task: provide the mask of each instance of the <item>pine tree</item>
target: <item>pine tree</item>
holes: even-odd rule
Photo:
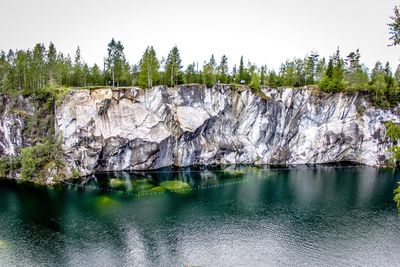
[[[374,67],[371,72],[370,83],[371,84],[373,84],[375,81],[378,75],[383,74],[384,70],[383,69],[383,64],[379,61],[377,61],[374,66]]]
[[[287,60],[286,63],[281,65],[280,70],[280,74],[283,84],[283,86],[286,86],[291,87],[295,85],[298,78],[296,71],[295,64],[295,63],[296,62]]]
[[[221,57],[221,61],[217,69],[217,81],[220,83],[224,84],[228,83],[228,71],[229,73],[228,64],[228,59],[226,55],[224,55]]]
[[[9,66],[7,60],[6,55],[4,51],[1,51],[0,56],[0,87],[2,92],[6,91],[8,82],[8,74]]]
[[[57,65],[57,52],[55,47],[53,43],[51,42],[50,42],[47,54],[47,65],[48,79],[51,84],[55,82],[56,78],[56,74],[57,70],[56,71]]]
[[[400,85],[400,64],[399,64],[396,69],[395,73],[394,74],[394,78],[396,82],[396,83]]]
[[[325,73],[326,69],[326,61],[324,56],[323,58],[318,61],[316,67],[316,73],[315,82],[317,83],[322,80],[323,77]]]
[[[261,66],[260,71],[260,84],[263,86],[267,84],[267,67],[268,66],[265,65]]]
[[[305,81],[305,85],[311,85],[315,83],[317,72],[318,58],[319,56],[317,52],[314,51],[313,50],[309,56],[306,56],[304,68]]]
[[[236,77],[235,82],[241,84],[246,83],[245,78],[245,69],[243,60],[243,56],[241,56],[239,67]]]
[[[109,44],[107,49],[108,53],[106,60],[105,60],[107,68],[107,72],[110,76],[112,82],[112,86],[119,86],[127,82],[126,70],[129,69],[129,65],[126,61],[124,53],[124,47],[120,41],[117,42],[113,37]]]
[[[138,84],[139,71],[139,67],[136,63],[135,65],[133,65],[131,69],[132,73],[132,84],[133,86],[137,86]]]
[[[74,61],[73,76],[73,80],[72,84],[75,86],[83,86],[83,63],[81,59],[81,54],[80,47],[78,46],[76,51]]]
[[[103,79],[101,71],[97,64],[93,64],[95,65],[90,69],[89,84],[92,86],[96,85],[100,85],[103,84]]]
[[[169,53],[166,61],[165,68],[165,81],[166,85],[173,86],[180,84],[182,81],[182,74],[181,70],[182,68],[180,54],[178,49],[177,46],[174,46]]]
[[[16,50],[15,66],[17,79],[17,88],[20,89],[26,89],[27,87],[27,77],[29,65],[27,54],[26,52],[22,50],[18,50],[17,52]]]
[[[260,90],[260,75],[256,68],[255,68],[251,71],[251,75],[250,88],[257,91]]]
[[[36,44],[33,50],[32,69],[33,86],[31,87],[39,88],[43,87],[45,84],[45,58],[46,50],[44,45],[39,43],[37,44]]]
[[[345,87],[344,80],[344,62],[340,55],[340,52],[339,47],[336,52],[329,60],[329,62],[324,76],[319,83],[322,90],[328,92],[338,92],[342,91]]]
[[[298,87],[303,86],[306,84],[305,69],[305,64],[303,60],[299,58],[295,58],[294,60],[294,64],[295,74],[296,78],[294,86]]]
[[[140,62],[140,69],[138,78],[138,82],[139,86],[144,87],[151,88],[154,84],[158,82],[159,78],[159,62],[157,58],[156,53],[153,47],[149,46],[150,47],[147,47],[144,53]]]
[[[184,81],[186,84],[197,83],[199,82],[197,78],[195,67],[195,63],[193,63],[188,65],[186,70],[185,73],[184,77]]]
[[[394,8],[394,16],[392,16],[390,17],[391,21],[392,22],[388,24],[389,28],[389,33],[391,36],[389,40],[391,41],[391,44],[388,46],[392,46],[399,45],[400,43],[400,11],[398,7],[396,5]]]
[[[352,91],[358,91],[363,90],[365,89],[369,79],[368,74],[366,70],[360,63],[360,58],[361,56],[359,52],[359,48],[355,52],[351,52],[347,57],[346,59],[346,63],[347,67],[344,76],[344,78],[348,85],[347,86],[347,90]]]
[[[203,82],[206,86],[210,87],[214,85],[215,85],[216,81],[215,68],[216,63],[215,62],[214,56],[212,55],[209,62],[204,64],[203,68],[202,77]]]
[[[271,87],[277,87],[282,86],[282,82],[281,80],[274,70],[271,70],[268,74],[267,81],[267,85]]]
[[[380,106],[384,106],[385,104],[385,99],[383,99],[387,86],[386,82],[385,81],[385,76],[383,73],[377,75],[375,80],[373,84],[372,83],[372,88],[375,94],[373,100],[376,104]]]

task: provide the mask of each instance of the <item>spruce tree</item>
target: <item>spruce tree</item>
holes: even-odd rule
[[[228,59],[226,55],[224,55],[221,57],[221,61],[217,69],[217,79],[219,82],[220,83],[224,84],[228,83],[228,71],[229,73],[228,64]]]
[[[193,63],[188,65],[184,75],[184,81],[186,84],[197,83],[199,82],[197,78],[195,67],[195,63]]]
[[[124,51],[124,47],[120,41],[116,41],[113,37],[108,46],[107,50],[108,54],[105,63],[106,61],[107,72],[112,83],[112,87],[121,85],[127,82],[127,75],[126,71],[129,70],[129,65],[126,61]]]
[[[151,88],[154,84],[158,82],[159,76],[159,67],[160,65],[156,55],[156,53],[153,47],[149,46],[150,47],[147,47],[144,53],[140,62],[140,69],[138,78],[138,82],[139,86],[144,87]]]
[[[166,85],[171,86],[171,87],[180,84],[182,81],[182,74],[181,70],[182,68],[180,54],[178,49],[177,46],[174,46],[169,53],[166,61],[165,68],[165,81]]]
[[[394,15],[390,17],[391,21],[388,25],[389,27],[389,31],[391,44],[388,46],[392,46],[399,45],[400,43],[400,11],[398,7],[396,5],[394,8]]]
[[[47,54],[47,65],[48,79],[50,83],[54,83],[56,79],[57,65],[57,52],[55,46],[52,42],[50,42]]]
[[[245,83],[245,69],[243,60],[243,56],[241,56],[240,61],[238,72],[237,71],[236,83],[243,84],[241,83]]]

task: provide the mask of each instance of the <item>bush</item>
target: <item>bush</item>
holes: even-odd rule
[[[59,144],[56,144],[50,139],[45,142],[36,144],[35,146],[23,148],[21,151],[20,161],[21,165],[21,178],[25,180],[33,180],[36,178],[43,179],[43,173],[45,170],[45,166],[51,161],[57,164],[59,163],[57,159],[59,158]]]
[[[345,86],[344,82],[336,79],[329,79],[329,78],[325,76],[320,82],[319,85],[322,91],[329,93],[343,92],[345,87]]]
[[[12,171],[16,170],[20,168],[20,158],[18,157],[9,157],[5,158],[1,158],[0,161],[0,177],[8,177]]]
[[[397,208],[400,214],[400,182],[399,185],[394,191],[394,201],[396,202],[397,206]]]

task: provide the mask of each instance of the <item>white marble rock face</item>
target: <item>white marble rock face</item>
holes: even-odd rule
[[[264,88],[262,98],[248,90],[236,90],[228,86],[215,86],[211,88],[197,85],[172,88],[161,86],[146,90],[136,88],[116,90],[109,89],[87,90],[75,90],[70,93],[56,111],[56,133],[62,135],[62,152],[69,168],[78,170],[81,175],[87,175],[95,171],[109,171],[151,169],[174,165],[179,166],[217,164],[311,164],[350,161],[373,166],[384,165],[389,156],[386,149],[392,144],[385,137],[384,122],[391,120],[400,123],[399,118],[396,114],[399,109],[383,110],[372,107],[364,98],[358,95],[313,93],[311,88],[294,89],[288,88],[278,89]],[[13,155],[17,147],[22,144],[18,139],[18,120],[5,111],[0,123],[0,156]],[[10,120],[14,121],[10,128]]]

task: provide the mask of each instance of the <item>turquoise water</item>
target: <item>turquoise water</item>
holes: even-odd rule
[[[321,167],[316,168],[300,167],[292,169],[262,169],[251,167],[221,171],[190,169],[132,174],[126,173],[102,174],[85,182],[76,182],[50,189],[0,180],[0,266],[192,266],[285,266],[289,265],[318,266],[342,266],[355,265],[394,266],[400,264],[400,218],[396,213],[392,192],[400,178],[400,173],[366,167]]]

